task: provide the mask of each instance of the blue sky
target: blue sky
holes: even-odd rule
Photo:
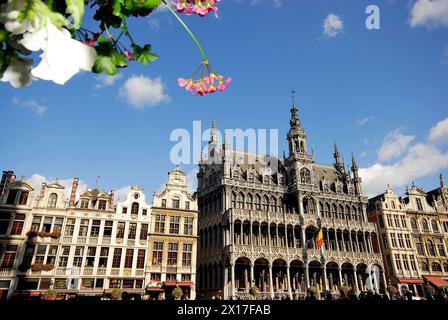
[[[422,1],[370,1],[222,0],[219,4],[219,18],[190,16],[183,18],[203,44],[211,64],[220,73],[234,78],[226,92],[196,98],[177,85],[177,78],[190,75],[200,62],[200,55],[193,42],[166,10],[128,23],[136,41],[149,42],[160,58],[149,66],[133,65],[120,71],[120,76],[107,81],[91,73],[79,74],[62,86],[45,81],[36,81],[27,88],[15,89],[5,83],[0,83],[0,118],[3,124],[0,139],[0,168],[12,170],[28,178],[37,173],[47,179],[79,177],[90,187],[94,186],[96,177],[100,176],[100,187],[107,190],[140,184],[149,196],[165,182],[167,172],[175,166],[170,162],[169,153],[174,143],[169,140],[171,131],[177,128],[192,130],[193,120],[200,120],[205,130],[215,116],[219,128],[254,128],[279,129],[281,150],[286,149],[286,134],[289,126],[290,90],[295,89],[299,114],[318,162],[332,163],[332,142],[336,140],[347,162],[354,151],[365,178],[367,193],[372,195],[386,188],[388,182],[402,192],[403,186],[412,182],[428,190],[438,187],[440,172],[448,178],[448,120],[448,114],[448,0],[436,0],[440,6],[435,12]],[[381,30],[367,30],[365,9],[370,3],[380,7]],[[343,25],[336,25],[332,37],[324,34],[324,22],[330,13],[336,16]],[[163,82],[163,92],[155,90],[153,96],[143,89],[154,86],[160,89]],[[184,165],[185,172],[193,172],[195,165]],[[127,94],[137,94],[131,102]],[[136,96],[141,107],[134,106]],[[139,80],[146,79],[140,87]]]

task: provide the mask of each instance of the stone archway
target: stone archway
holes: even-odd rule
[[[270,284],[269,271],[270,265],[268,260],[264,258],[259,258],[255,260],[254,265],[254,275],[255,285],[259,288],[260,292],[264,292],[265,293],[270,292]]]
[[[249,259],[245,257],[239,257],[235,262],[235,289],[239,291],[243,290],[249,290],[251,286],[250,271],[251,266],[250,268],[251,263]]]
[[[277,259],[273,262],[272,266],[272,270],[273,282],[274,292],[287,292],[288,288],[287,275],[287,262],[282,259]]]
[[[328,282],[328,289],[331,291],[338,291],[341,286],[341,280],[339,277],[339,265],[335,262],[328,262],[326,266],[326,271]]]
[[[324,282],[322,271],[322,266],[320,262],[315,260],[309,263],[308,268],[309,278],[309,282],[310,286],[315,286],[318,291],[321,291],[323,287],[324,283],[323,280]]]

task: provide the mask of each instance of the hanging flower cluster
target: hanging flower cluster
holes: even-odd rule
[[[212,70],[208,62],[209,61],[203,61],[191,78],[187,79],[182,78],[178,78],[178,82],[179,86],[184,87],[188,91],[192,92],[195,96],[202,96],[207,94],[225,90],[232,80],[229,76],[225,81],[223,76],[216,73]],[[198,80],[195,80],[195,76],[200,72],[201,76]]]
[[[214,6],[216,4],[221,0],[173,0],[172,3],[176,8],[178,12],[185,13],[186,15],[197,14],[200,16],[204,16],[210,12],[214,11],[216,18],[217,16],[218,8]]]
[[[215,5],[221,0],[88,0],[0,0],[0,82],[8,82],[15,88],[27,86],[37,79],[46,80],[62,85],[78,73],[84,71],[113,75],[133,61],[146,65],[159,58],[153,51],[150,44],[139,44],[135,42],[127,25],[127,17],[145,17],[164,4],[182,25],[199,47],[202,57],[202,74],[199,80],[187,79],[177,79],[180,85],[200,96],[210,93],[225,90],[232,78],[224,79],[224,77],[212,71],[202,47],[197,39],[176,12],[181,12],[188,15],[195,14],[203,16],[212,11],[217,15],[218,9]],[[97,30],[90,30],[82,27],[84,12],[93,12],[93,20],[98,22]],[[37,56],[38,62],[33,63]],[[91,10],[86,10],[88,5]]]

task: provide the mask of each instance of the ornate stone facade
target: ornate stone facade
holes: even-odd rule
[[[329,166],[315,163],[313,154],[307,151],[307,137],[298,117],[297,109],[294,105],[291,109],[290,129],[287,136],[289,147],[289,156],[281,159],[269,159],[276,162],[277,170],[273,171],[262,165],[261,156],[231,150],[229,143],[225,140],[222,146],[218,145],[216,125],[213,121],[206,160],[200,159],[198,176],[199,237],[197,289],[204,298],[219,296],[225,299],[232,297],[248,297],[251,288],[258,287],[261,298],[298,298],[310,288],[320,293],[327,290],[334,291],[345,285],[357,293],[368,288],[378,291],[385,289],[382,259],[379,249],[376,226],[367,220],[366,211],[368,200],[362,195],[361,184],[356,163],[353,156],[351,171],[347,172],[336,144],[334,148],[335,165]],[[317,249],[315,238],[321,228],[323,232],[324,244],[322,249]],[[368,271],[373,268],[379,271],[370,277]]]
[[[382,250],[385,261],[386,274],[392,285],[396,286],[401,292],[409,291],[415,296],[421,297],[425,294],[423,286],[425,282],[437,287],[447,286],[448,266],[447,248],[448,244],[448,191],[443,176],[440,176],[440,187],[431,191],[426,192],[414,185],[408,189],[404,198],[396,195],[390,187],[385,193],[370,199],[368,209],[369,220],[377,222],[380,234]]]

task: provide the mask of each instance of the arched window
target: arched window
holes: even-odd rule
[[[357,209],[355,206],[352,206],[352,211],[351,209],[352,215],[352,220],[358,220],[358,216]]]
[[[350,211],[351,211],[349,206],[347,205],[345,208],[345,216],[346,220],[351,220],[351,216],[350,213],[351,215]]]
[[[238,195],[238,207],[239,209],[243,209],[244,208],[244,204],[245,198],[244,194],[240,192]]]
[[[47,206],[51,208],[55,208],[56,206],[57,201],[58,197],[59,196],[55,193],[51,193],[48,199],[48,203]]]
[[[303,201],[303,209],[305,214],[314,214],[315,212],[315,207],[314,200],[311,198],[304,198]]]
[[[331,210],[331,214],[332,218],[337,219],[337,208],[335,204],[332,204]]]
[[[277,210],[281,213],[285,212],[284,211],[284,201],[283,197],[281,197],[279,198],[278,209],[280,210]]]
[[[393,209],[397,208],[395,206],[395,202],[393,201],[391,201],[391,208]]]
[[[411,218],[410,221],[412,230],[418,231],[418,229],[417,222],[415,218]]]
[[[330,207],[331,206],[327,203],[325,203],[324,212],[324,216],[328,218],[331,218]]]
[[[441,265],[438,263],[434,262],[433,264],[432,262],[432,271],[439,272],[443,271],[442,270]]]
[[[306,168],[302,168],[300,171],[300,177],[301,183],[306,184],[310,184],[311,182],[310,171]]]
[[[324,204],[321,202],[319,202],[319,210],[320,216],[325,217],[324,212]]]
[[[435,248],[432,241],[429,240],[427,244],[428,251],[429,255],[433,256],[437,255],[435,253]]]
[[[260,210],[261,208],[261,199],[260,195],[257,194],[255,197],[255,208],[256,210]]]
[[[428,223],[426,219],[422,219],[421,224],[422,229],[425,231],[429,231],[429,228]]]
[[[136,215],[138,215],[139,209],[139,204],[137,202],[133,202],[131,206],[131,214]]]
[[[338,208],[338,218],[340,219],[344,219],[344,209],[342,205],[339,205]]]
[[[248,196],[246,198],[246,208],[252,210],[253,208],[253,198],[252,194],[248,194]]]
[[[427,272],[429,271],[428,266],[424,261],[421,265],[421,267],[422,271]]]
[[[269,198],[266,196],[264,196],[263,199],[263,211],[268,212],[269,210]]]
[[[311,214],[315,214],[316,210],[316,206],[314,200],[315,199],[309,198],[309,213]]]
[[[277,212],[277,201],[275,197],[271,197],[270,206],[270,211],[273,212]]]
[[[236,208],[237,207],[236,203],[237,199],[236,193],[232,192],[231,199],[231,204],[232,208]]]
[[[434,220],[432,220],[431,223],[432,229],[434,233],[439,233],[439,230],[437,222]]]

